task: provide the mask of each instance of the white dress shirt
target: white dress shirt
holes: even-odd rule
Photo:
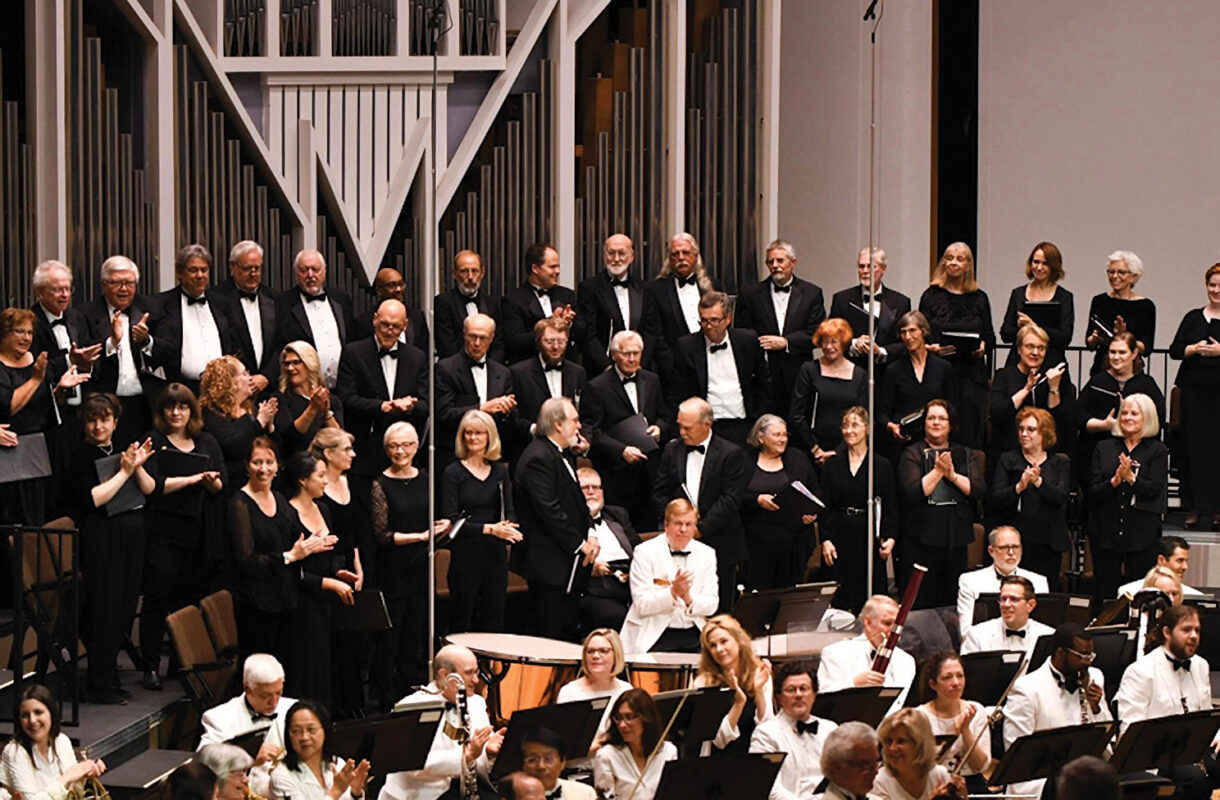
[[[680,284],[676,276],[674,277],[678,300],[685,320],[690,333],[695,333],[701,330],[700,320],[698,312],[698,306],[701,296],[697,280],[686,286]]]
[[[604,517],[599,516],[597,520],[590,526],[590,536],[597,540],[600,546],[598,560],[603,562],[624,561],[629,560],[630,557],[619,541],[617,537],[609,527]]]
[[[468,295],[459,287],[458,292],[465,300],[464,304],[465,316],[469,317],[479,313],[478,306],[474,298],[478,295],[478,288],[473,295]]]
[[[457,729],[461,724],[460,712],[456,708],[445,710],[438,708],[437,730],[423,769],[414,771],[388,774],[377,800],[436,800],[449,789],[452,779],[460,777],[463,755],[461,746],[455,738]],[[396,710],[421,706],[434,706],[445,701],[435,683],[430,684],[399,701]],[[475,730],[490,726],[484,698],[476,694],[467,696],[467,705],[471,725]],[[491,763],[485,751],[476,760],[476,770],[482,779],[487,777]]]
[[[263,344],[261,318],[257,289],[254,298],[248,298],[243,295],[238,298],[244,316],[254,352],[253,354],[256,360],[256,366],[262,368],[263,350]]]
[[[786,315],[792,290],[790,287],[787,291],[776,291],[777,284],[773,281],[769,293],[778,325],[777,329],[782,336],[786,319]],[[791,287],[792,283],[794,279],[790,278],[786,286]]]
[[[671,554],[668,537],[660,535],[635,547],[630,574],[632,602],[624,621],[621,635],[624,653],[646,653],[668,628],[683,629],[694,627],[702,628],[706,618],[715,613],[719,602],[719,589],[716,571],[716,555],[713,549],[693,539],[685,548],[691,554],[683,558]],[[669,588],[680,566],[692,573],[691,604],[673,596]]]
[[[697,509],[699,506],[699,495],[701,487],[701,478],[707,452],[713,434],[709,434],[703,442],[699,443],[703,448],[702,452],[695,449],[688,449],[686,456],[685,484],[688,492],[690,501]]]
[[[471,367],[470,371],[474,385],[480,401],[480,405],[488,401],[488,375],[489,369],[486,356],[482,361],[476,362]],[[483,366],[476,366],[479,364]]]
[[[722,342],[714,344],[706,338],[708,379],[706,399],[712,408],[715,419],[744,419],[746,415],[744,396],[730,338],[727,333]],[[712,353],[713,346],[719,347],[720,343],[728,346]]]
[[[380,365],[387,391],[387,397],[391,399],[395,398],[395,388],[399,353],[396,344],[389,353],[379,356]],[[375,342],[380,352],[381,346]]]
[[[129,342],[134,346],[130,336],[131,328],[130,313],[121,313],[120,317],[121,333],[119,346],[115,346],[110,335],[105,338],[104,351],[107,357],[118,353],[118,374],[116,386],[116,395],[121,397],[142,395],[143,392],[133,354],[128,346]],[[153,341],[151,335],[149,339],[140,350],[146,354],[151,354]],[[112,320],[119,311],[114,307],[107,304],[108,313]]]
[[[1031,655],[1037,641],[1041,637],[1053,634],[1054,629],[1031,618],[1020,630],[1026,632],[1024,637],[1007,635],[1008,627],[1001,618],[995,618],[971,627],[963,638],[960,651],[962,655],[979,652],[1002,650],[1019,650]]]
[[[909,794],[902,786],[897,777],[893,775],[887,767],[883,767],[878,773],[868,797],[878,800],[925,800],[930,797],[932,791],[940,785],[949,781],[950,775],[943,766],[937,765],[932,768],[927,777],[923,793],[917,796]]]
[[[783,711],[775,716],[756,725],[751,738],[749,753],[768,753],[781,752],[787,754],[773,785],[769,796],[770,800],[796,800],[810,797],[822,779],[820,759],[825,739],[837,726],[834,722],[809,715],[804,721],[817,723],[817,731],[812,733],[797,733],[796,720]]]
[[[963,705],[973,707],[975,712],[969,723],[970,734],[978,740],[975,751],[986,753],[990,760],[991,754],[990,731],[986,723],[987,713],[982,705],[974,701],[962,700]],[[925,703],[917,707],[929,722],[934,736],[956,735],[956,718],[943,718],[931,712]],[[945,754],[945,759],[938,762],[950,771],[954,770],[965,753],[964,741],[959,737]],[[961,771],[962,775],[978,775],[980,771],[965,765]]]
[[[0,782],[8,792],[20,793],[24,800],[60,800],[67,796],[68,789],[59,781],[63,773],[78,763],[69,738],[61,732],[49,746],[49,757],[43,757],[37,747],[33,747],[33,758],[16,740],[9,740],[0,754]]]
[[[271,726],[263,742],[284,746],[287,740],[284,734],[284,727],[287,711],[297,702],[293,698],[282,696],[276,707],[273,720],[254,720],[251,708],[242,694],[210,709],[203,714],[201,721],[203,728],[199,748],[212,744],[222,743],[260,727]],[[266,798],[269,788],[270,776],[267,763],[251,767],[249,775],[251,789],[257,794]]]
[[[857,675],[870,671],[875,655],[875,650],[863,633],[853,638],[833,643],[823,650],[818,670],[818,684],[820,692],[832,692],[854,687],[854,680]],[[916,675],[916,665],[913,657],[901,649],[895,648],[886,671],[883,686],[901,688],[902,692],[895,699],[888,713],[893,713],[902,708]]]
[[[600,748],[594,760],[594,783],[598,791],[609,800],[653,800],[666,762],[677,759],[677,749],[673,743],[666,741],[651,761],[647,762],[643,777],[627,745],[607,745]]]
[[[1210,681],[1210,668],[1206,659],[1198,655],[1192,656],[1188,670],[1176,670],[1169,659],[1171,655],[1166,647],[1161,646],[1141,657],[1126,668],[1115,696],[1120,724],[1120,737],[1132,722],[1212,709]]]
[[[624,381],[626,377],[617,367],[614,368],[635,413],[640,413],[640,408],[638,390],[639,372],[635,372],[636,380]]]
[[[63,319],[63,315],[54,315],[39,303],[39,309],[49,324],[58,348],[64,355],[69,367],[73,366],[69,357],[72,344],[66,323],[59,325],[53,324]],[[79,406],[81,402],[81,386],[75,386],[66,393],[66,403],[70,406]]]
[[[988,566],[961,574],[958,580],[959,587],[957,605],[960,631],[963,637],[973,623],[974,608],[978,595],[985,593],[998,593],[1000,586],[1000,574],[993,564]],[[1033,585],[1036,595],[1048,593],[1049,587],[1046,577],[1018,567],[1011,574],[1029,579]]]
[[[303,295],[301,299],[320,361],[323,381],[329,389],[334,389],[342,347],[342,343],[337,320],[328,298],[323,300],[307,301]]]
[[[562,397],[563,393],[562,381],[563,377],[562,364],[561,360],[558,369],[546,370],[547,363],[545,358],[540,355],[539,360],[543,369],[543,373],[551,398]]]
[[[329,791],[333,786],[336,771],[342,768],[342,762],[337,760],[330,763],[324,762],[322,768],[324,785],[320,784],[312,769],[300,762],[295,770],[289,769],[286,763],[280,763],[271,775],[268,800],[327,800]],[[346,790],[340,795],[339,800],[351,800],[350,790]]]
[[[553,313],[553,307],[549,292],[540,292],[538,288],[531,283],[530,287],[538,301],[543,312],[543,317],[550,317]]]
[[[183,376],[191,380],[199,380],[207,364],[212,360],[224,355],[218,328],[207,303],[190,303],[186,294],[180,290],[179,298],[182,326],[182,332],[180,368]]]

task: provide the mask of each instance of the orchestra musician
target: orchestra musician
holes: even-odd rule
[[[774,689],[780,712],[756,726],[750,740],[750,753],[782,752],[787,754],[770,792],[769,800],[793,800],[809,797],[822,779],[821,760],[827,738],[837,727],[834,722],[814,716],[812,710],[818,687],[815,667],[808,661],[785,661],[777,668],[774,675]]]
[[[662,740],[662,725],[656,705],[650,695],[644,690],[636,688],[625,692],[613,703],[612,722],[608,743],[598,751],[594,766],[594,785],[604,797],[626,800],[653,800],[666,762],[677,759],[677,750],[674,743]]]
[[[358,763],[351,759],[341,761],[333,756],[327,743],[333,731],[330,715],[322,704],[309,700],[300,700],[291,707],[286,715],[285,728],[289,738],[289,746],[283,760],[272,772],[270,787],[269,800],[362,800],[371,765],[366,759]]]
[[[885,674],[878,672],[872,668],[877,650],[883,646],[893,627],[900,607],[892,598],[884,595],[874,595],[865,603],[860,616],[864,631],[858,637],[833,643],[823,649],[818,670],[818,683],[823,692],[832,692],[856,686],[881,686],[898,687],[903,690],[894,700],[890,713],[901,709],[916,675],[916,665],[912,656],[900,649],[895,648]]]
[[[973,623],[975,601],[981,593],[999,593],[1000,584],[1004,577],[1011,575],[1027,578],[1033,586],[1035,593],[1041,594],[1049,591],[1047,578],[1020,567],[1023,550],[1020,531],[1010,526],[998,526],[988,533],[988,552],[994,563],[979,569],[964,573],[958,578],[958,589],[957,608],[961,633],[963,638]]]
[[[253,758],[242,748],[229,744],[219,743],[202,747],[194,757],[195,761],[208,767],[216,776],[216,791],[214,800],[250,800],[248,771],[253,765]]]
[[[699,670],[695,683],[697,687],[719,686],[731,689],[734,694],[733,704],[721,722],[713,742],[717,750],[728,752],[747,752],[755,726],[774,716],[772,697],[772,672],[769,660],[759,658],[754,652],[750,637],[735,618],[725,613],[709,619],[703,627],[700,636],[701,652]]]
[[[862,722],[852,721],[840,725],[827,736],[823,746],[820,762],[821,769],[826,778],[827,789],[822,796],[825,800],[855,800],[871,794],[880,766],[879,741],[875,730]]]
[[[983,789],[985,784],[980,775],[991,759],[990,731],[987,722],[987,714],[982,705],[975,701],[963,699],[966,677],[960,656],[953,651],[945,650],[928,657],[923,663],[919,678],[919,687],[922,704],[916,708],[927,718],[933,736],[953,736],[958,737],[947,750],[942,751],[938,762],[953,773],[965,776],[973,789]],[[959,767],[963,759],[967,762]]]
[[[885,718],[878,730],[882,748],[884,764],[868,797],[878,800],[925,800],[933,796],[943,796],[945,784],[958,784],[958,796],[965,796],[964,780],[959,777],[951,777],[946,769],[936,763],[936,744],[927,717],[918,710],[905,708]]]
[[[1036,605],[1036,592],[1030,579],[1016,575],[1008,575],[1001,579],[999,595],[1000,616],[972,626],[962,638],[961,651],[963,655],[976,652],[1000,650],[1021,650],[1031,654],[1038,638],[1055,633],[1052,628],[1029,617]]]
[[[553,730],[543,727],[527,732],[522,745],[524,773],[540,780],[546,792],[547,800],[595,800],[596,792],[591,786],[571,780],[559,778],[567,765],[563,755],[565,740]]]

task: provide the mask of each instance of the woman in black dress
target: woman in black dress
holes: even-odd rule
[[[1093,561],[1099,600],[1114,599],[1123,580],[1134,580],[1155,566],[1165,507],[1168,478],[1168,448],[1157,439],[1159,425],[1154,404],[1147,395],[1134,394],[1124,398],[1120,407],[1114,437],[1099,443],[1094,452],[1089,490],[1091,511],[1090,522],[1094,537]]]
[[[307,342],[298,340],[285,344],[281,351],[279,361],[279,391],[274,395],[278,404],[274,427],[281,451],[286,457],[292,453],[308,449],[316,434],[326,428],[343,429],[343,408],[339,396],[328,391],[321,377],[320,360],[314,347]]]
[[[201,377],[199,403],[203,416],[204,429],[217,439],[223,451],[230,489],[225,492],[227,496],[246,482],[245,464],[252,442],[257,436],[274,434],[274,421],[279,406],[275,396],[259,403],[256,412],[253,405],[250,376],[244,365],[234,356],[223,356],[208,363]]]
[[[1205,274],[1205,283],[1208,299],[1207,305],[1187,313],[1181,322],[1170,349],[1171,357],[1182,362],[1175,382],[1180,389],[1181,426],[1184,433],[1186,461],[1183,477],[1183,492],[1191,510],[1185,522],[1197,526],[1200,518],[1209,519],[1213,530],[1220,530],[1220,443],[1220,431],[1213,405],[1220,394],[1220,336],[1215,335],[1220,325],[1220,262],[1209,267]]]
[[[780,416],[765,413],[752,425],[746,443],[756,451],[742,504],[742,521],[750,557],[746,566],[746,585],[748,589],[769,589],[791,587],[803,579],[812,546],[814,515],[806,515],[794,524],[782,515],[774,497],[798,481],[816,496],[820,495],[818,482],[808,458],[798,448],[789,448],[788,426]]]
[[[918,310],[924,314],[933,331],[933,342],[928,347],[932,352],[948,359],[954,368],[958,385],[960,422],[953,432],[955,440],[971,448],[983,448],[986,427],[987,392],[990,373],[987,359],[994,349],[995,339],[988,295],[977,286],[972,250],[961,241],[949,245],[934,269],[931,284],[921,297]]]
[[[335,552],[337,562],[351,574],[351,583],[356,592],[362,591],[369,579],[364,566],[366,553],[372,553],[375,546],[367,504],[368,488],[361,492],[349,483],[349,473],[355,454],[352,434],[336,427],[327,426],[318,431],[309,446],[309,453],[326,464],[326,489],[317,502],[326,509],[333,526],[332,531],[338,538]],[[337,630],[334,645],[334,714],[340,718],[350,718],[364,709],[362,672],[370,660],[367,634]]]
[[[53,447],[55,438],[52,434],[57,425],[56,403],[66,392],[87,380],[89,376],[70,368],[54,386],[46,379],[48,356],[45,351],[36,357],[31,354],[35,320],[34,313],[26,309],[6,308],[0,314],[0,425],[0,446],[12,447],[18,444],[14,436],[43,433],[47,447]],[[48,492],[51,488],[49,478],[32,478],[0,485],[0,523],[38,525],[46,522]]]
[[[991,434],[989,452],[993,461],[1002,453],[1015,449],[1017,445],[1015,413],[1025,406],[1047,409],[1055,420],[1056,430],[1065,433],[1057,449],[1063,452],[1072,452],[1074,447],[1075,417],[1075,391],[1064,362],[1050,362],[1046,360],[1049,338],[1047,332],[1032,323],[1021,328],[1016,337],[1020,361],[997,371],[992,381],[989,399]]]
[[[996,525],[1010,525],[1020,531],[1023,551],[1021,562],[1023,567],[1046,577],[1051,591],[1059,592],[1062,556],[1070,547],[1066,515],[1071,483],[1071,464],[1066,454],[1047,452],[1056,442],[1056,426],[1051,414],[1043,409],[1026,406],[1016,413],[1016,423],[1019,448],[1002,453],[993,472],[991,499]]]
[[[856,406],[844,412],[841,423],[844,446],[826,465],[822,473],[821,497],[827,508],[821,513],[822,562],[831,568],[840,587],[833,601],[833,607],[858,613],[870,595],[888,593],[885,562],[893,552],[898,524],[898,512],[892,464],[884,455],[876,454],[874,468],[874,498],[880,498],[879,538],[869,534],[867,525],[868,487],[869,417],[866,407]],[[874,547],[872,591],[868,587],[868,550]]]
[[[503,632],[507,581],[507,545],[521,541],[513,506],[513,490],[507,468],[501,461],[501,444],[494,420],[486,413],[476,409],[465,412],[459,424],[455,442],[455,454],[459,460],[447,466],[444,473],[441,515],[443,519],[465,521],[450,542],[451,558],[447,578],[450,591],[450,632],[478,631]]]
[[[154,452],[151,441],[130,444],[125,450],[117,448],[112,439],[122,407],[113,394],[94,394],[83,401],[78,413],[84,438],[71,447],[64,496],[68,512],[80,533],[80,561],[84,586],[83,618],[88,621],[82,627],[89,656],[87,683],[90,703],[122,704],[130,694],[119,684],[116,660],[126,634],[131,629],[139,596],[145,544],[145,519],[143,510],[124,503],[127,510],[112,514],[105,508],[130,481],[143,496],[152,492],[155,483],[143,466]],[[107,480],[100,479],[97,461],[119,457],[118,468]]]
[[[914,608],[956,606],[959,577],[966,567],[967,548],[974,538],[975,504],[985,493],[984,458],[980,451],[950,442],[955,413],[946,401],[935,399],[925,405],[925,437],[903,450],[897,470],[897,486],[902,506],[901,533],[898,543],[898,576],[901,589],[906,587],[916,562],[927,568]]]
[[[1025,266],[1026,283],[1013,289],[1000,329],[1000,338],[1005,343],[1014,344],[1019,330],[1026,325],[1033,323],[1044,329],[1049,336],[1047,362],[1054,365],[1065,361],[1066,348],[1070,345],[1075,322],[1073,294],[1058,284],[1065,276],[1061,252],[1052,242],[1039,242],[1030,253]],[[1013,367],[1019,360],[1018,347],[1012,347],[1005,364]],[[1035,310],[1039,304],[1057,304],[1044,307],[1046,311]],[[1038,318],[1030,317],[1032,311]]]
[[[1091,372],[1096,373],[1105,368],[1107,360],[1107,344],[1114,335],[1127,331],[1135,334],[1139,354],[1147,356],[1154,346],[1156,326],[1156,308],[1152,300],[1135,294],[1134,288],[1145,271],[1141,260],[1134,252],[1120,250],[1109,254],[1106,272],[1111,291],[1093,296],[1089,311],[1086,345],[1097,350]]]
[[[1087,384],[1081,389],[1077,404],[1078,438],[1073,464],[1079,486],[1088,486],[1093,452],[1098,442],[1112,436],[1121,399],[1131,394],[1142,393],[1151,397],[1157,410],[1158,419],[1165,419],[1165,398],[1155,379],[1144,371],[1143,357],[1139,355],[1135,335],[1128,331],[1113,336],[1108,346],[1107,368],[1091,376]]]
[[[832,318],[822,322],[814,332],[813,344],[821,349],[821,356],[802,365],[796,377],[789,417],[790,429],[802,451],[809,453],[819,465],[831,457],[841,441],[839,419],[846,408],[867,402],[867,372],[844,357],[854,335],[850,326],[844,319]]]
[[[899,358],[888,365],[883,376],[879,397],[876,402],[879,451],[894,463],[900,451],[912,441],[912,428],[922,432],[922,417],[917,417],[903,429],[902,420],[921,413],[924,406],[929,400],[940,397],[956,404],[958,396],[957,379],[952,366],[947,360],[929,351],[926,343],[932,334],[931,326],[920,311],[912,311],[902,315],[897,324],[899,337],[906,348],[907,359]]]
[[[145,688],[160,688],[158,672],[166,615],[180,607],[197,602],[213,587],[231,582],[222,576],[231,563],[221,521],[225,513],[221,493],[228,480],[222,449],[214,437],[203,431],[203,420],[194,393],[182,383],[171,383],[159,394],[153,414],[154,429],[150,437],[155,454],[146,467],[156,484],[147,507],[148,536],[144,580],[144,602],[140,619],[140,642],[146,668],[144,679]]]
[[[296,492],[288,503],[288,517],[298,538],[324,537],[333,547],[308,555],[301,563],[298,609],[292,615],[292,645],[296,650],[292,665],[287,670],[286,680],[304,696],[316,699],[329,707],[332,687],[331,671],[332,608],[331,593],[346,605],[354,604],[353,575],[343,567],[337,551],[338,540],[327,508],[319,503],[327,484],[325,462],[306,452],[291,454],[285,461],[285,475],[288,485],[296,487]]]
[[[379,636],[373,667],[374,690],[382,710],[387,711],[423,677],[423,651],[426,641],[428,592],[433,591],[428,582],[428,479],[426,472],[411,465],[419,447],[419,437],[413,425],[404,421],[391,424],[382,438],[390,466],[373,480],[370,503],[374,533],[380,545],[377,558],[377,582],[385,597],[392,627]],[[432,535],[441,535],[449,530],[449,520],[437,520]]]

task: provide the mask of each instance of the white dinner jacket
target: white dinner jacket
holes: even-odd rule
[[[854,638],[833,643],[823,650],[817,673],[819,692],[832,692],[854,687],[854,677],[871,669],[873,658],[870,654],[874,649],[863,633]],[[913,657],[900,648],[895,648],[885,675],[884,686],[901,688],[902,692],[895,700],[888,713],[894,713],[904,706],[907,695],[916,676],[916,665]]]
[[[1143,588],[1144,578],[1140,578],[1122,585],[1118,591],[1118,596],[1121,597],[1125,595],[1131,598],[1139,589]],[[1182,583],[1182,587],[1183,596],[1203,596],[1202,592],[1195,588]]]
[[[1120,736],[1125,732],[1130,723],[1212,708],[1210,682],[1210,668],[1206,659],[1197,655],[1191,658],[1189,673],[1174,670],[1167,656],[1168,652],[1164,646],[1154,649],[1128,666],[1124,673],[1115,697],[1120,723]]]
[[[271,724],[264,741],[285,746],[287,741],[284,732],[285,719],[288,711],[298,700],[282,695],[275,711],[275,718],[270,724],[264,720],[254,722],[244,693],[206,711],[202,717],[203,733],[197,749],[210,744],[223,743],[233,738],[265,725]],[[270,789],[270,773],[266,763],[251,768],[249,774],[250,787],[258,796],[267,797]]]
[[[678,570],[670,550],[668,538],[663,534],[635,547],[630,572],[631,604],[622,627],[621,636],[624,653],[647,653],[668,627],[690,621],[701,630],[707,617],[715,614],[719,601],[716,554],[712,548],[696,540],[688,544],[685,568],[692,573],[691,605],[688,609],[684,602],[671,596],[670,585]]]
[[[461,745],[445,731],[447,726],[454,732],[461,724],[460,712],[456,708],[442,711],[424,767],[420,770],[388,774],[377,800],[435,800],[448,790],[453,779],[460,777],[463,757]],[[400,710],[441,704],[445,700],[433,682],[400,700],[394,710]],[[466,699],[472,729],[476,730],[490,726],[485,700],[481,695],[471,694]],[[485,750],[476,761],[476,771],[481,778],[486,779],[491,765]]]
[[[957,606],[960,632],[964,636],[973,623],[974,608],[975,602],[980,594],[989,593],[999,593],[1000,579],[993,563],[980,569],[962,573],[958,580],[958,595]],[[1033,585],[1036,595],[1049,593],[1047,577],[1018,567],[1012,574],[1029,579]]]
[[[797,734],[794,719],[782,711],[773,717],[758,724],[752,733],[749,753],[786,753],[787,757],[783,761],[769,795],[769,800],[798,800],[812,796],[823,778],[820,763],[821,754],[826,737],[838,726],[830,720],[809,716],[806,721],[816,721],[818,726],[816,733]]]
[[[1055,629],[1030,618],[1023,629],[1026,634],[1024,638],[1006,636],[1007,627],[1002,618],[995,618],[970,628],[963,637],[960,653],[964,655],[979,652],[1002,650],[1023,650],[1027,655],[1032,653],[1039,638],[1053,634]]]

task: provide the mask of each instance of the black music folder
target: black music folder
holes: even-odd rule
[[[123,484],[109,502],[105,503],[105,510],[107,517],[113,517],[119,514],[144,508],[145,502],[145,496],[140,490],[136,479],[133,474]],[[100,482],[105,482],[118,473],[121,467],[121,453],[114,454],[95,460],[95,471]]]
[[[818,693],[812,711],[813,716],[829,719],[837,724],[852,721],[860,721],[874,728],[878,727],[889,711],[895,700],[903,691],[901,687],[871,686],[867,687],[852,687],[834,692]]]
[[[988,782],[992,786],[1002,786],[1008,784],[1047,778],[1054,779],[1061,768],[1078,757],[1088,755],[1100,757],[1111,737],[1116,722],[1111,721],[1043,730],[1019,738],[1009,746]]]
[[[13,447],[0,447],[0,484],[51,476],[50,460],[45,437],[42,432],[19,435],[17,445]]]
[[[1061,303],[1057,301],[1027,301],[1023,303],[1020,310],[1032,319],[1034,323],[1045,330],[1058,327],[1061,316]]]
[[[1209,337],[1213,340],[1220,342],[1220,319],[1211,319],[1208,326],[1209,330]]]
[[[1175,766],[1190,764],[1203,760],[1210,752],[1210,745],[1220,725],[1220,710],[1208,709],[1131,723],[1115,747],[1111,762],[1120,774],[1156,769],[1168,769]]]
[[[1116,418],[1123,397],[1120,392],[1105,389],[1090,383],[1089,390],[1083,398],[1089,418],[1104,419],[1112,413]]]
[[[376,632],[389,629],[391,624],[385,599],[381,591],[374,589],[366,589],[354,593],[354,604],[350,606],[337,602],[333,619],[335,630],[342,631]]]
[[[928,505],[954,505],[967,502],[967,498],[960,489],[947,479],[941,479],[926,500]],[[942,452],[951,452],[947,450],[940,450],[929,448],[923,450],[923,459],[924,475],[928,474],[934,469],[937,456]]]
[[[790,485],[775,495],[774,501],[779,507],[778,513],[786,527],[795,529],[803,526],[803,516],[808,515],[816,515],[825,508],[825,504],[803,485],[802,481],[793,481]]]
[[[265,725],[251,730],[227,740],[225,743],[236,746],[247,752],[253,758],[257,758],[258,751],[260,750],[265,740],[268,733],[271,729],[272,725]]]
[[[504,739],[490,776],[493,781],[522,768],[524,738],[536,729],[547,728],[556,733],[565,744],[565,750],[561,755],[566,760],[585,759],[599,728],[606,708],[610,702],[610,697],[602,697],[514,711],[510,718]]]
[[[165,477],[185,477],[214,469],[208,456],[198,452],[185,452],[167,447],[156,451],[151,458],[155,461],[155,470]],[[202,511],[203,492],[189,492],[181,495],[172,495],[174,505],[190,502],[191,508],[182,511],[198,514]]]
[[[647,431],[649,424],[646,418],[641,414],[636,414],[627,417],[605,430],[606,435],[628,446],[635,446],[647,455],[654,453],[660,449],[660,445]]]
[[[921,408],[901,417],[897,422],[903,435],[913,440],[918,440],[924,435],[925,429],[924,423],[925,409]]]
[[[420,708],[336,723],[329,743],[336,755],[357,760],[368,759],[378,774],[418,770],[423,768],[433,743],[437,728],[445,713],[443,705],[434,703]]]
[[[939,343],[943,346],[951,346],[955,348],[954,353],[947,358],[954,360],[966,360],[971,357],[973,353],[977,351],[981,341],[981,336],[978,332],[956,331],[942,331],[939,335]]]
[[[732,706],[734,693],[726,687],[710,686],[696,689],[677,690],[657,693],[654,697],[663,728],[673,719],[667,738],[680,746],[687,744],[695,744],[714,739],[722,720]]]
[[[712,758],[686,758],[665,763],[655,796],[656,800],[691,800],[695,798],[731,798],[735,800],[767,800],[786,754],[780,753],[760,754],[722,754]]]

